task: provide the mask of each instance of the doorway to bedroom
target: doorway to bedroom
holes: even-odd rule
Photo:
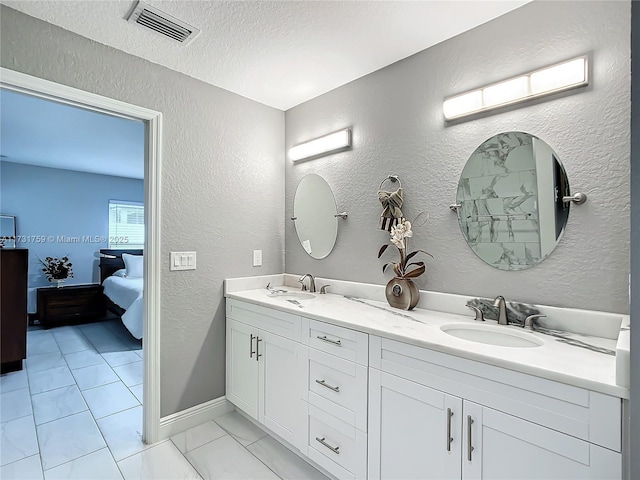
[[[18,78],[11,88],[0,89],[2,111],[1,214],[16,217],[16,249],[28,249],[28,320],[26,357],[22,370],[2,375],[0,389],[3,412],[2,465],[38,461],[43,472],[85,462],[98,462],[107,471],[128,456],[144,449],[143,432],[151,441],[160,416],[152,422],[157,385],[149,385],[144,373],[154,361],[144,357],[156,351],[154,328],[147,325],[149,289],[156,275],[143,263],[157,227],[146,224],[153,215],[146,211],[145,201],[157,192],[145,174],[154,168],[149,157],[155,154],[148,142],[157,140],[157,132],[150,133],[153,112],[137,117],[112,108],[123,106],[113,102],[108,113],[100,103],[101,97],[89,95],[78,102],[79,92],[69,88],[67,100],[60,103],[62,86],[51,99],[43,90],[20,87],[20,82],[34,77]],[[151,396],[151,415],[143,400],[145,385]],[[13,450],[4,447],[18,441],[25,444]],[[18,431],[16,438],[4,438],[7,431]],[[55,268],[65,270],[67,275],[53,275]],[[143,344],[142,338],[149,329],[153,334]],[[84,442],[72,441],[80,435]],[[7,78],[3,69],[3,85]]]

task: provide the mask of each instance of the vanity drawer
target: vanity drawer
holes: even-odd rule
[[[236,320],[255,327],[281,336],[299,341],[301,340],[301,319],[299,316],[269,308],[262,307],[257,305],[232,299],[226,299],[226,317]]]
[[[345,423],[313,405],[309,405],[308,423],[309,427],[308,446],[308,457],[315,462],[340,479],[365,479],[367,468],[367,434]]]
[[[366,366],[368,365],[368,334],[338,326],[325,323],[310,319],[308,322],[307,333],[308,343],[311,347]]]
[[[363,431],[367,431],[367,393],[368,371],[367,367],[326,353],[309,347],[308,352],[308,402],[322,409]]]

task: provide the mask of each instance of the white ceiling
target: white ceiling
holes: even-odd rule
[[[2,161],[125,177],[142,179],[144,172],[144,124],[141,122],[103,114],[11,91],[0,89],[0,155],[6,156]]]
[[[459,1],[445,0],[413,1],[302,1],[150,0],[145,2],[200,29],[202,33],[187,45],[181,45],[125,20],[136,0],[0,0],[10,7],[97,41],[281,110],[285,110],[493,19],[525,4],[530,0]]]

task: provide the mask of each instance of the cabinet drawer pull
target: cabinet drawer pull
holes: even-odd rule
[[[339,446],[334,447],[329,444],[325,441],[325,437],[319,438],[320,437],[316,437],[316,441],[317,441],[327,448],[334,452],[334,453],[339,455],[340,454],[339,450]]]
[[[256,361],[259,361],[259,357],[263,356],[263,355],[259,353],[259,342],[263,341],[262,340],[256,336]]]
[[[468,461],[471,462],[472,460],[472,450],[473,452],[474,448],[472,445],[472,425],[474,421],[470,415],[468,415],[467,420],[468,425],[467,426],[467,431],[468,443],[467,447],[468,451]]]
[[[451,444],[453,440],[451,436],[451,418],[454,414],[452,410],[449,408],[447,408],[447,451],[450,452],[451,450]]]
[[[254,338],[257,339],[257,336],[254,337],[251,333],[250,335],[250,358],[253,358],[253,356],[256,352],[253,349],[253,342]]]
[[[337,346],[342,346],[340,340],[334,340],[327,338],[326,334],[325,336],[317,336],[318,339],[325,342],[330,343]]]
[[[322,386],[327,388],[335,392],[339,392],[340,391],[340,387],[338,386],[332,386],[326,383],[325,380],[319,380],[317,379],[314,381]]]

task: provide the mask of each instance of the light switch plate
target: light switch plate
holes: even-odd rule
[[[262,250],[253,250],[253,266],[262,266]]]
[[[196,270],[196,252],[170,252],[170,270]]]

